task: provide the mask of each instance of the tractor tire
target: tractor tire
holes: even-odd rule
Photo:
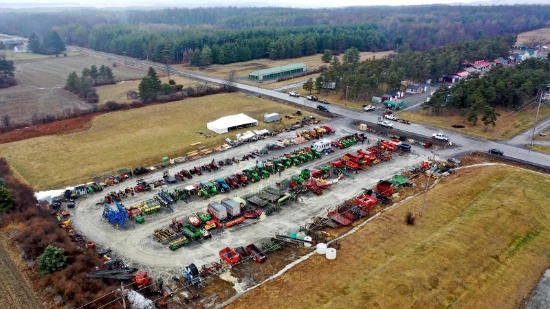
[[[223,193],[225,192],[225,189],[224,188],[220,188],[220,192]]]
[[[266,177],[263,175],[259,177],[262,179],[264,179]]]

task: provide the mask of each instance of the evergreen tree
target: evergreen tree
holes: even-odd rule
[[[314,83],[312,79],[313,78],[309,78],[303,85],[303,89],[307,91],[311,94],[312,91],[314,87]]]
[[[207,45],[203,47],[203,48],[200,55],[200,65],[202,66],[206,66],[211,64],[212,62],[212,50]]]
[[[52,273],[63,269],[66,264],[67,258],[64,254],[64,249],[50,245],[48,245],[45,250],[43,254],[38,257],[38,268],[41,276],[42,276],[48,273]]]
[[[99,76],[99,72],[97,67],[96,65],[92,65],[90,68],[89,72],[89,76],[95,81]]]
[[[323,86],[324,80],[322,75],[320,75],[316,78],[315,83],[315,85],[314,85],[317,92],[319,94]]]
[[[0,212],[4,212],[8,211],[12,209],[14,205],[13,203],[13,199],[10,192],[8,188],[7,189],[4,185],[0,185]]]
[[[37,33],[33,33],[29,38],[28,43],[28,48],[34,53],[40,53],[40,40],[36,34]]]
[[[82,77],[90,77],[90,69],[88,67],[84,67],[82,71]]]
[[[53,30],[49,30],[46,34],[43,39],[41,45],[41,52],[47,54],[58,54],[64,51],[65,49],[65,45],[61,38],[57,32]]]
[[[65,89],[70,90],[68,91],[74,92],[78,87],[78,83],[79,85],[78,78],[79,80],[77,73],[73,71],[73,72],[69,74],[67,80],[66,79]]]
[[[332,58],[332,54],[330,50],[329,49],[325,49],[325,50],[321,58],[321,60],[325,63],[330,63],[330,62]]]
[[[147,74],[142,80],[139,85],[139,90],[140,98],[145,102],[150,102],[156,99],[157,95],[162,91],[162,83],[158,77],[155,70],[151,67],[150,67]]]

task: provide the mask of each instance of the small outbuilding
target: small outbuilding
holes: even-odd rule
[[[271,114],[265,113],[264,116],[264,122],[268,123],[273,122],[279,121],[281,119],[279,114],[277,113],[269,113]]]
[[[219,134],[227,133],[229,131],[258,125],[258,121],[246,115],[241,113],[241,114],[227,116],[223,117],[211,122],[207,123],[207,128],[210,130],[215,132]]]

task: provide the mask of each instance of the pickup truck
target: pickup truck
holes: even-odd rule
[[[288,93],[290,94],[288,95],[295,97],[300,97],[300,94],[294,91],[292,91]]]
[[[373,111],[377,108],[375,106],[370,105],[366,106],[362,109],[367,112],[369,111]]]
[[[380,125],[388,128],[392,128],[393,126],[393,124],[387,121],[378,121],[378,125]]]
[[[312,95],[308,95],[307,97],[306,95],[306,99],[309,100],[314,101],[318,101],[318,98],[316,96]]]
[[[385,115],[384,118],[390,120],[397,121],[399,119],[396,115],[392,114],[387,114],[389,115]]]
[[[443,141],[445,141],[445,142],[449,141],[449,137],[448,137],[442,133],[434,133],[432,136],[432,138]]]

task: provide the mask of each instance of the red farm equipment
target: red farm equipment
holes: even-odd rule
[[[393,195],[394,191],[394,185],[391,181],[385,180],[381,180],[377,183],[376,188],[376,193],[379,194],[387,196],[389,196]]]
[[[260,263],[264,262],[267,258],[265,254],[260,250],[258,249],[256,245],[252,244],[249,245],[245,247],[245,248],[248,253],[259,263]]]
[[[219,256],[220,256],[222,260],[226,261],[230,266],[233,266],[237,264],[240,260],[240,256],[232,249],[228,247],[225,248],[220,251],[219,252]]]

